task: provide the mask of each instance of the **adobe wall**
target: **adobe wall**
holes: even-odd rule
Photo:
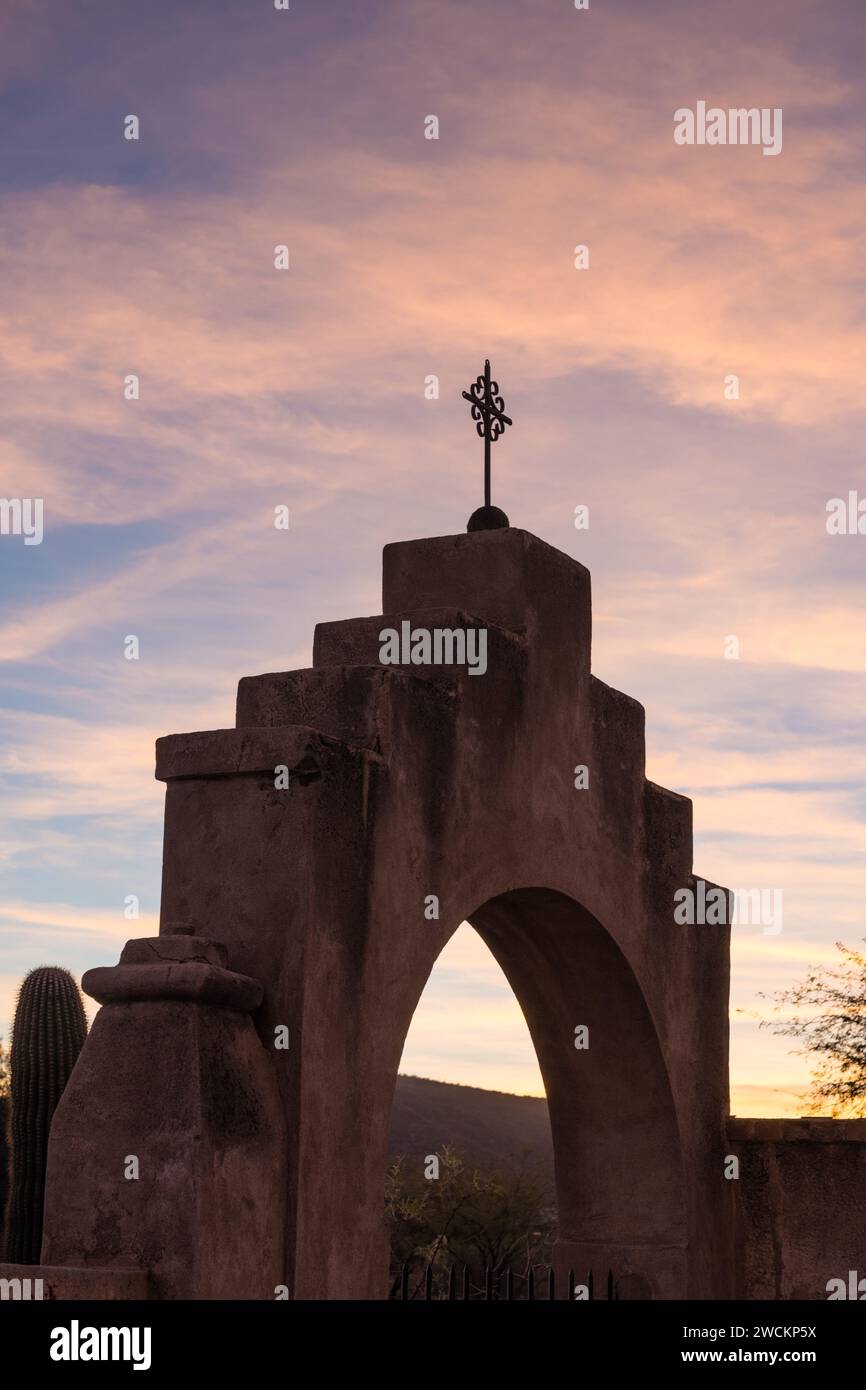
[[[859,1279],[866,1279],[866,1120],[846,1121],[820,1118],[798,1119],[732,1119],[727,1123],[732,1152],[740,1158],[738,1189],[738,1296],[747,1299],[826,1299],[828,1280],[849,1278],[849,1271],[857,1271]]]

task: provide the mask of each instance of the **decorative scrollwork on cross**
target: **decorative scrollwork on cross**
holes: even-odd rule
[[[477,435],[485,440],[485,507],[490,507],[491,482],[490,477],[490,447],[513,422],[504,412],[504,402],[497,382],[491,379],[489,360],[485,360],[484,373],[479,375],[468,391],[463,391],[462,396],[471,405],[471,418],[475,422]]]

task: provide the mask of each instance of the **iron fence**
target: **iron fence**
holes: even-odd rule
[[[429,1263],[421,1275],[412,1272],[411,1264],[405,1263],[392,1285],[390,1299],[397,1301],[552,1301],[560,1298],[575,1301],[577,1286],[574,1270],[570,1268],[562,1295],[558,1294],[555,1270],[548,1267],[546,1274],[531,1268],[524,1274],[516,1274],[510,1266],[497,1269],[489,1267],[485,1268],[483,1285],[474,1284],[470,1268],[464,1265],[460,1275],[456,1265],[451,1265],[448,1272],[447,1292],[437,1292],[434,1288],[434,1268]],[[609,1269],[606,1281],[606,1299],[617,1301],[619,1296],[613,1271]],[[583,1284],[588,1301],[596,1298],[594,1272],[589,1270]]]

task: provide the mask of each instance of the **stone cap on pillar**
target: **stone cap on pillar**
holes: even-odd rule
[[[85,972],[82,978],[82,989],[102,1005],[145,1001],[185,1000],[197,1003],[217,1005],[249,1013],[260,1006],[264,993],[262,984],[257,980],[224,968],[228,953],[222,943],[186,934],[168,934],[152,938],[136,938],[129,941],[121,954],[120,964],[112,967],[98,967]]]

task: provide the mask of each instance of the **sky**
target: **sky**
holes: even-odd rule
[[[588,565],[594,581],[593,671],[647,707],[647,776],[694,799],[695,871],[718,883],[783,889],[784,931],[736,927],[732,946],[731,1107],[738,1114],[800,1114],[808,1063],[758,1021],[771,995],[866,936],[864,535],[828,535],[826,502],[865,487],[863,447],[866,352],[864,42],[860,0],[768,0],[695,5],[692,0],[594,0],[581,12],[567,0],[329,0],[231,0],[80,0],[74,7],[5,0],[0,28],[0,498],[44,498],[43,544],[0,534],[0,1025],[7,1034],[18,980],[34,964],[60,963],[76,972],[114,961],[125,939],[157,931],[163,787],[153,779],[153,741],[163,733],[230,726],[240,676],[309,665],[315,622],[378,612],[382,545],[392,540],[459,532],[480,498],[479,449],[460,394],[490,355],[515,424],[495,450],[494,497],[514,522]],[[492,958],[467,926],[440,957],[407,1040],[404,1071],[506,1090],[542,1091],[524,1020]],[[674,113],[698,105],[782,110],[783,150],[676,143]],[[589,507],[589,530],[574,529],[575,506]],[[287,532],[272,525],[278,505],[291,510]],[[274,268],[275,246],[289,247],[289,269]],[[139,116],[139,139],[123,138],[128,115]],[[124,659],[127,636],[139,637],[139,660]],[[139,399],[124,398],[128,375],[139,377]],[[130,894],[141,902],[137,921],[123,915]]]

